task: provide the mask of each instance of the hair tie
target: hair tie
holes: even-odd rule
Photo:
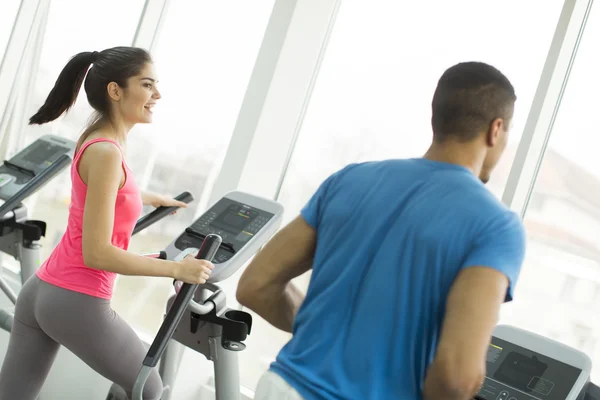
[[[97,60],[98,54],[98,52],[97,51],[93,51],[91,54],[91,62],[93,63]]]

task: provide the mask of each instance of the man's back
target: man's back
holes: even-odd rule
[[[456,277],[462,268],[481,265],[501,270],[510,280],[509,299],[517,278],[522,254],[510,254],[517,246],[510,242],[522,240],[522,227],[517,216],[506,209],[468,169],[458,165],[422,159],[386,161],[352,165],[328,178],[302,212],[302,216],[317,232],[317,244],[310,287],[294,323],[294,336],[281,352],[272,367],[306,399],[420,399],[426,370],[434,357],[443,320],[447,296]],[[500,244],[487,245],[500,235]],[[509,253],[502,251],[504,241]]]

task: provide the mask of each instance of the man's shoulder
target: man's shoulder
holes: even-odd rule
[[[519,215],[504,204],[489,192],[489,195],[481,194],[481,199],[471,211],[472,215],[479,221],[480,233],[491,231],[500,234],[503,232],[525,237],[525,228],[522,220]]]
[[[417,159],[385,159],[387,160],[382,160],[358,162],[349,164],[335,173],[335,174],[340,176],[356,174],[371,175],[369,174],[379,175],[388,172],[398,172],[404,170],[408,171],[418,166]]]

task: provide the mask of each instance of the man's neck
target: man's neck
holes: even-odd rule
[[[475,176],[479,176],[485,156],[484,152],[478,149],[477,143],[461,143],[448,140],[442,143],[436,142],[434,141],[428,150],[424,155],[423,158],[436,161],[459,165],[469,169]]]

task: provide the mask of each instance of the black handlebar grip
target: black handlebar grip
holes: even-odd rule
[[[214,234],[208,234],[204,240],[195,258],[197,259],[211,261],[213,260],[219,248],[222,243],[222,239],[221,236]]]
[[[26,198],[41,188],[47,183],[65,167],[70,164],[72,160],[70,156],[65,153],[49,166],[34,177],[23,187],[6,201],[0,208],[0,218],[10,211],[11,211]]]
[[[149,367],[155,367],[163,354],[169,341],[172,337],[190,301],[191,301],[198,286],[197,284],[183,284],[164,320],[154,340],[151,345],[142,364]],[[223,240],[219,235],[209,234],[204,240],[195,258],[212,261]]]
[[[162,206],[157,208],[148,214],[139,219],[136,224],[133,231],[132,235],[134,235],[172,213],[180,207],[164,207]],[[174,198],[175,200],[183,202],[187,204],[194,200],[193,195],[188,192],[184,192]]]

